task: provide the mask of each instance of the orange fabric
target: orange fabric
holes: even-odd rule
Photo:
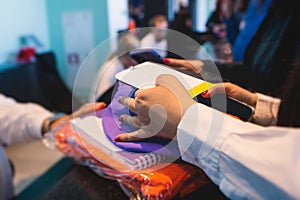
[[[228,114],[227,112],[227,115],[236,119],[241,120],[240,118],[234,115]]]
[[[55,133],[55,142],[58,149],[78,162],[88,162],[88,166],[98,174],[105,177],[112,178],[120,182],[135,193],[139,193],[144,199],[171,199],[177,196],[182,197],[207,184],[211,184],[211,182],[202,170],[190,164],[180,161],[173,163],[167,165],[154,171],[145,170],[139,171],[135,173],[131,172],[121,172],[108,167],[91,156],[85,148],[77,134],[72,130],[70,124],[68,124]],[[98,169],[90,166],[91,163],[96,165]],[[155,169],[156,165],[152,168]]]

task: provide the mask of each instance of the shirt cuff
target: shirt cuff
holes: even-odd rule
[[[277,117],[279,108],[281,101],[280,99],[276,98],[257,93],[258,99],[256,104],[255,111],[253,118],[253,122],[257,124],[265,126],[276,125],[277,123]]]
[[[44,120],[53,115],[53,113],[49,111],[38,105],[34,104],[29,104],[32,110],[31,114],[28,117],[28,121],[32,121],[30,122],[32,123],[28,122],[28,124],[27,129],[29,134],[30,134],[33,139],[38,139],[42,138],[42,127]]]

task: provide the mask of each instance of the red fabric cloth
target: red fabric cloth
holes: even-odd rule
[[[175,197],[182,197],[194,191],[199,188],[212,183],[201,169],[182,161],[179,161],[175,163],[171,163],[154,171],[145,170],[134,172],[121,172],[113,169],[100,162],[91,156],[86,149],[84,144],[82,144],[81,140],[77,134],[72,130],[70,124],[68,124],[55,132],[55,144],[57,148],[69,157],[78,162],[87,165],[98,174],[101,176],[116,180],[123,184],[126,188],[130,189],[132,194],[141,196],[144,199],[171,199]]]
[[[35,49],[31,47],[23,47],[18,54],[17,58],[17,62],[20,63],[28,63],[33,62],[35,53]]]

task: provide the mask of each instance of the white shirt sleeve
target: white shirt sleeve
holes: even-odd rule
[[[154,42],[154,40],[153,35],[152,35],[148,33],[148,34],[144,36],[140,42],[141,43],[141,47],[147,48],[151,48],[153,46],[151,46]]]
[[[257,101],[253,118],[253,122],[257,124],[265,126],[276,125],[277,123],[279,107],[281,102],[281,100],[277,98],[275,98],[261,94],[257,93],[258,98]]]
[[[179,146],[183,160],[202,168],[215,184],[217,184],[222,192],[228,197],[232,199],[300,199],[300,148],[299,144],[300,138],[300,129],[296,129],[275,127],[263,127],[235,119],[201,104],[193,104],[184,115],[179,125],[177,135]]]
[[[167,41],[166,39],[160,40],[162,41],[157,42],[153,33],[150,32],[145,36],[144,37],[141,41],[141,47],[144,48],[150,48],[154,50],[157,53],[163,58],[167,55]]]
[[[41,132],[42,123],[45,119],[53,114],[39,105],[31,103],[18,103],[14,100],[10,98],[4,96],[0,94],[0,111],[1,109],[0,116],[0,143],[5,144],[11,144],[15,143],[31,141],[42,137]]]
[[[109,89],[116,84],[117,80],[115,77],[116,74],[121,71],[124,70],[124,67],[118,58],[114,56],[111,56],[102,66],[98,72],[95,80],[94,83],[90,97],[90,101],[93,102],[102,96]]]

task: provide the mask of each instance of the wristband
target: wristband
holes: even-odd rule
[[[45,124],[44,128],[43,133],[46,133],[50,131],[51,130],[51,126],[53,122],[57,120],[59,118],[67,114],[60,112],[58,113],[57,113],[47,118],[46,117]]]

